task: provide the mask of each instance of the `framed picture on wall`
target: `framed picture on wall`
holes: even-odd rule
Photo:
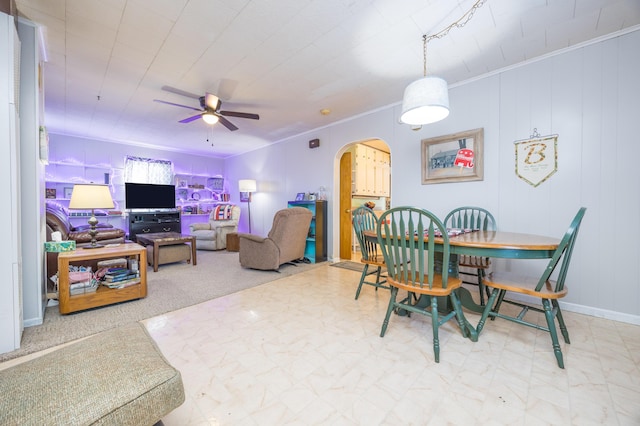
[[[71,199],[72,194],[73,190],[73,187],[65,187],[64,186],[63,191],[64,192],[63,197],[66,199]]]
[[[422,172],[422,184],[448,183],[455,182],[483,180],[483,128],[422,140],[421,144]]]

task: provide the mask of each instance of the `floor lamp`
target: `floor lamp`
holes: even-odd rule
[[[247,201],[248,205],[248,213],[249,233],[251,233],[251,222],[250,211],[251,193],[256,192],[257,187],[256,180],[250,179],[241,179],[239,181],[240,201]]]

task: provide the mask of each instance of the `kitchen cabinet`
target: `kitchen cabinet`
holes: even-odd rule
[[[361,144],[355,146],[353,155],[352,174],[352,195],[359,196],[386,197],[390,196],[390,154],[386,152]]]

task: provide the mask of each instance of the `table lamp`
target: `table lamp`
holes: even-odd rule
[[[97,244],[96,236],[97,234],[96,226],[98,222],[95,216],[94,209],[109,209],[114,208],[114,203],[110,191],[109,186],[97,184],[75,184],[72,193],[69,205],[69,209],[91,209],[91,216],[87,223],[91,226],[89,233],[91,240],[90,246],[84,248],[98,248],[103,246]]]
[[[241,201],[247,201],[248,205],[248,213],[249,233],[251,233],[251,222],[250,211],[251,193],[256,191],[257,187],[256,180],[250,179],[240,179],[239,182],[239,190],[241,194]]]

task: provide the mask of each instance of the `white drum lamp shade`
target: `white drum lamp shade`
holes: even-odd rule
[[[240,180],[239,181],[239,191],[242,192],[256,192],[257,187],[256,182],[256,180],[248,179],[242,179]]]
[[[402,106],[401,122],[411,125],[421,125],[433,123],[446,118],[449,114],[448,86],[443,78],[429,76],[415,81],[405,88]]]

